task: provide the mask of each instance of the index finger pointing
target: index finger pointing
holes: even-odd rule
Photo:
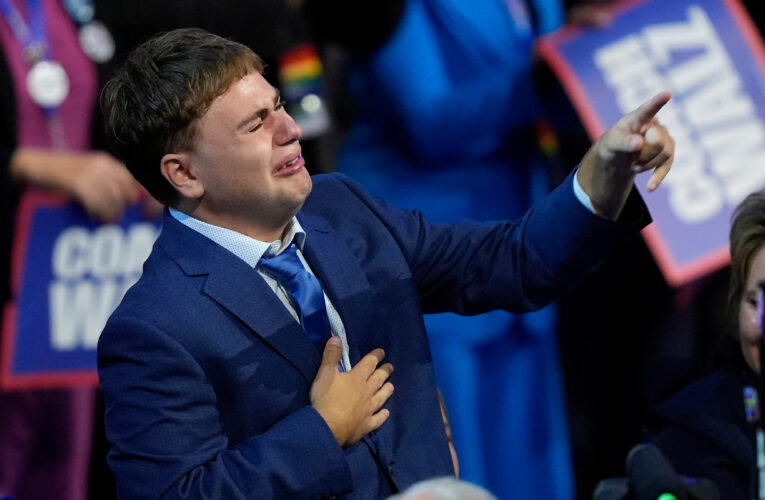
[[[662,107],[670,100],[671,96],[669,92],[664,91],[657,94],[641,104],[640,106],[631,112],[625,117],[633,131],[638,131],[645,125],[649,124]]]

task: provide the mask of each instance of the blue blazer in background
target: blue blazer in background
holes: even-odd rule
[[[396,391],[385,406],[391,411],[389,421],[355,445],[342,450],[326,424],[309,403],[309,390],[320,363],[320,354],[257,272],[227,250],[166,215],[163,229],[138,281],[106,324],[98,346],[99,373],[106,402],[107,436],[112,445],[108,461],[115,474],[121,499],[183,498],[382,498],[421,479],[454,474],[438,403],[422,312],[451,311],[471,315],[499,308],[519,312],[541,307],[583,278],[618,245],[648,222],[650,216],[634,192],[619,223],[594,216],[575,199],[570,178],[517,222],[488,225],[466,221],[455,225],[429,225],[418,212],[403,211],[370,196],[343,175],[314,176],[314,189],[297,217],[307,234],[304,254],[345,324],[352,364],[373,349],[381,346],[395,369],[391,379]]]

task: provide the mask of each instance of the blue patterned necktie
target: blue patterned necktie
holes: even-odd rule
[[[323,290],[316,277],[307,271],[298,257],[296,244],[292,242],[283,252],[275,256],[261,258],[258,264],[259,269],[275,279],[289,291],[298,314],[300,322],[309,338],[317,347],[319,351],[323,352],[324,346],[330,335],[330,327],[325,305]]]

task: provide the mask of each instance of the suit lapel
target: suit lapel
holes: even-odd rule
[[[310,342],[301,326],[297,323],[258,273],[243,263],[245,268],[238,271],[233,267],[215,269],[210,274],[204,288],[204,292],[247,325],[268,344],[300,371],[308,383],[313,382],[321,360],[315,346]]]
[[[320,355],[297,323],[258,273],[246,263],[216,243],[194,231],[167,215],[165,219],[162,233],[157,243],[168,253],[189,276],[208,275],[202,291],[240,320],[299,371],[309,384],[313,381],[320,362]]]

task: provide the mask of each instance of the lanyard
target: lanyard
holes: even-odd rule
[[[45,26],[46,22],[44,10],[41,4],[42,0],[26,0],[30,18],[29,25],[11,0],[0,0],[0,12],[10,26],[16,39],[22,47],[25,60],[31,65],[48,57],[48,46]]]

